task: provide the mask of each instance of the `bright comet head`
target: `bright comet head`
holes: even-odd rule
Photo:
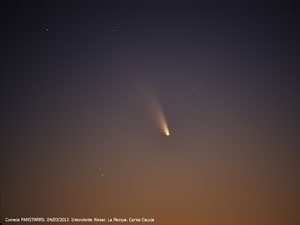
[[[166,137],[167,136],[169,136],[170,135],[169,130],[165,130]]]

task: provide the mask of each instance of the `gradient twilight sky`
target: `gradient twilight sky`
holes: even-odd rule
[[[1,97],[1,219],[25,216],[115,217],[155,217],[155,225],[174,225],[241,224],[245,225],[300,224],[300,47],[300,5],[292,2],[252,3],[233,1],[226,3],[215,1],[87,1],[1,1]],[[171,134],[168,138],[157,124],[158,105],[164,114]]]

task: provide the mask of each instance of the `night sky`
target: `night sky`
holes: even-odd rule
[[[1,138],[1,220],[23,216],[48,217],[154,217],[156,222],[147,225],[209,225],[238,224],[249,225],[300,224],[300,23],[300,4],[289,2],[252,3],[233,1],[225,3],[220,1],[51,1],[1,1]],[[161,126],[162,116],[169,129],[170,136],[166,136]]]

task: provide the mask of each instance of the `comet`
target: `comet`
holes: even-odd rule
[[[158,124],[161,129],[166,136],[169,136],[170,134],[166,119],[161,106],[157,101],[156,110],[155,108],[156,112],[156,116]]]
[[[149,99],[150,101],[150,108],[153,113],[154,117],[154,119],[156,123],[160,129],[166,136],[170,136],[170,132],[168,126],[166,118],[161,105],[156,95],[152,92]]]
[[[141,78],[135,80],[138,80],[138,86],[140,90],[143,95],[148,109],[151,117],[153,121],[165,136],[170,136],[170,132],[164,111],[162,106],[150,81],[144,77]]]

